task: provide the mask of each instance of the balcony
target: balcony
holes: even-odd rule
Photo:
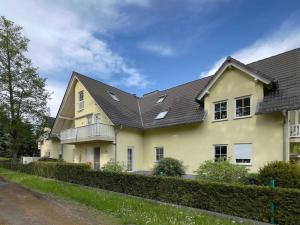
[[[73,144],[83,142],[104,141],[114,141],[114,127],[111,125],[104,124],[100,123],[94,123],[96,124],[92,124],[80,127],[63,130],[61,131],[60,135],[60,139],[62,144]]]
[[[295,125],[290,125],[290,137],[293,138],[300,138],[300,124],[293,124]]]

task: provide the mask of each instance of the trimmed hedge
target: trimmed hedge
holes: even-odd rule
[[[36,162],[25,165],[19,164],[15,165],[8,162],[0,161],[0,166],[5,168],[40,176],[57,179],[63,181],[99,188],[141,197],[181,205],[213,211],[241,217],[253,219],[268,222],[270,217],[270,205],[273,200],[276,205],[275,218],[277,223],[291,225],[300,225],[300,190],[296,189],[280,188],[273,189],[263,186],[222,184],[218,183],[206,183],[190,180],[166,177],[148,176],[133,174],[94,171],[88,170],[88,166],[84,164],[58,163],[44,162]]]

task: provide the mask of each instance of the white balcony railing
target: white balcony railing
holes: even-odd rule
[[[293,124],[295,125],[290,125],[290,137],[300,137],[300,124]]]
[[[63,130],[61,131],[60,136],[61,141],[76,140],[84,141],[84,139],[92,138],[104,140],[112,140],[114,137],[114,130],[113,126],[105,124],[100,123],[97,123],[93,124],[80,127]]]

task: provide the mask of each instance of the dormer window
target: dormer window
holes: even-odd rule
[[[164,112],[160,112],[155,118],[156,119],[161,119],[165,118],[166,114],[167,116],[168,111],[162,111]]]
[[[156,102],[157,103],[161,103],[165,100],[166,96],[167,95],[164,95],[160,96]]]
[[[108,92],[112,99],[116,101],[120,101],[118,97],[113,93],[109,91]]]
[[[83,91],[79,91],[78,94],[78,110],[80,110],[84,109],[84,91],[82,90]]]

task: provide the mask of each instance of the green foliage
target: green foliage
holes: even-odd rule
[[[271,179],[275,179],[275,185],[279,187],[296,188],[300,188],[300,166],[296,164],[280,161],[275,161],[266,165],[262,168],[259,171],[260,178],[262,182],[262,184],[268,185]]]
[[[230,163],[229,161],[223,160],[216,162],[209,160],[207,161],[206,161],[195,171],[197,175],[196,178],[201,181],[217,182],[228,183],[241,183],[243,179],[247,176],[248,170],[246,167],[242,166],[235,165]]]
[[[153,174],[156,175],[162,175],[169,176],[180,177],[184,175],[185,173],[185,168],[182,163],[182,162],[176,159],[170,158],[171,157],[167,157],[161,159],[154,168],[153,170]]]
[[[289,225],[297,225],[300,220],[300,206],[299,202],[300,196],[300,190],[296,189],[282,188],[277,188],[273,189],[263,186],[201,182],[170,177],[150,176],[146,176],[135,174],[95,171],[87,170],[87,164],[56,163],[50,162],[37,162],[26,165],[8,163],[4,161],[0,161],[0,166],[10,169],[59,180],[93,187],[155,200],[202,209],[268,222],[270,215],[270,205],[272,201],[276,204],[275,218],[277,223]]]
[[[261,181],[260,177],[258,173],[250,173],[248,174],[242,179],[241,180],[243,184],[254,185],[261,185]]]
[[[116,172],[120,173],[125,171],[124,165],[123,167],[119,162],[115,162],[114,160],[111,160],[109,161],[101,168],[103,170],[101,171],[110,172]]]
[[[31,60],[27,58],[28,44],[29,40],[21,33],[23,28],[15,24],[11,21],[2,16],[1,15],[0,20],[0,98],[1,100],[0,105],[7,116],[7,120],[5,122],[5,127],[7,128],[6,135],[7,148],[11,153],[15,161],[19,153],[26,155],[32,155],[37,148],[37,144],[35,140],[41,135],[43,128],[45,116],[48,112],[47,104],[50,94],[45,88],[46,86],[45,79],[40,77],[38,74],[37,69],[32,66]],[[19,151],[27,149],[31,153]]]
[[[51,158],[44,156],[45,157],[40,157],[42,158],[38,159],[38,161],[49,162],[64,162],[64,160],[62,159]]]

